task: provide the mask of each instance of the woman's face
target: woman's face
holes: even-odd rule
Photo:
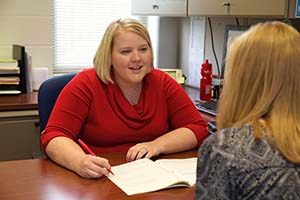
[[[151,50],[149,46],[145,40],[134,32],[121,30],[116,35],[113,40],[112,55],[112,67],[115,79],[118,84],[124,86],[130,86],[141,83],[144,77],[150,70],[152,66],[151,65]]]

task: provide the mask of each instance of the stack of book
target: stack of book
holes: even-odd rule
[[[31,59],[30,57],[25,50],[25,47],[20,45],[15,45],[14,43],[12,50],[12,58],[0,58],[0,94],[14,94],[27,93],[32,91],[31,76]]]
[[[18,61],[14,59],[10,58],[0,58],[0,94],[19,94],[21,93],[20,86],[20,69],[18,65]]]

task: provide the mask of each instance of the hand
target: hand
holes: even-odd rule
[[[86,154],[78,163],[76,167],[75,166],[76,173],[85,178],[99,178],[103,176],[104,175],[108,175],[109,172],[106,170],[111,168],[111,165],[110,165],[108,160],[104,158]]]
[[[128,162],[142,158],[151,158],[151,157],[159,155],[160,153],[158,146],[154,141],[151,142],[139,143],[130,148],[127,153],[126,158],[126,159]]]

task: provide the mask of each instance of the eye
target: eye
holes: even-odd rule
[[[130,50],[122,50],[120,53],[123,55],[128,55],[130,52]]]
[[[140,51],[144,53],[147,52],[148,48],[149,47],[143,47],[139,49],[141,50]]]

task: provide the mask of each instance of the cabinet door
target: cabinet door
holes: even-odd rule
[[[6,120],[1,119],[0,124],[1,135],[0,144],[0,161],[14,160],[25,159],[31,159],[36,154],[40,153],[40,136],[38,123],[39,121],[37,117],[17,117],[19,118],[8,119],[4,119]]]
[[[229,2],[225,0],[189,0],[188,3],[188,15],[191,16],[211,15],[215,16],[222,15],[227,15],[229,14],[229,10],[225,3],[227,3]]]
[[[286,0],[230,0],[230,15],[239,16],[254,16],[278,17],[282,17],[286,16],[287,12],[287,6],[288,4]]]
[[[191,16],[203,15],[212,16],[255,16],[276,17],[283,17],[287,15],[288,0],[188,0],[188,15]]]
[[[186,10],[187,6],[187,0],[136,0],[132,0],[131,3],[131,9],[132,9],[131,13],[134,15],[149,15],[168,16],[172,16],[176,17],[183,16],[187,16]]]

